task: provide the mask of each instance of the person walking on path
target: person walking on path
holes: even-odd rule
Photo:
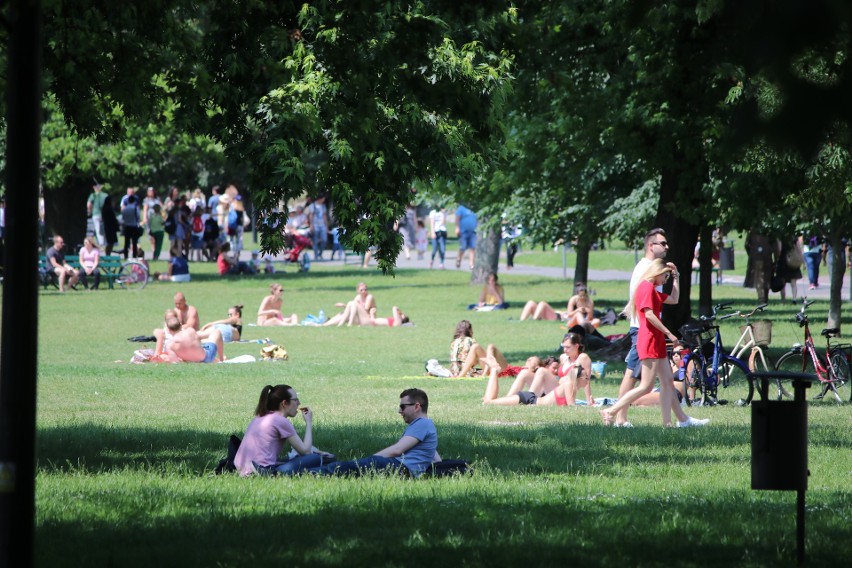
[[[476,243],[476,234],[478,222],[477,215],[471,210],[464,205],[459,205],[456,210],[455,216],[456,220],[456,235],[459,240],[459,250],[456,262],[456,268],[460,268],[465,252],[469,251],[469,268],[472,270],[474,266]]]
[[[107,247],[102,210],[107,196],[103,193],[101,184],[95,183],[93,186],[93,191],[89,196],[87,202],[87,212],[92,218],[93,228],[99,247]]]
[[[655,259],[641,276],[634,295],[623,311],[631,318],[638,317],[639,327],[636,344],[638,356],[641,362],[641,380],[639,385],[618,398],[618,402],[610,408],[600,411],[605,425],[613,425],[616,415],[623,410],[626,412],[632,402],[651,392],[656,378],[660,381],[660,402],[663,426],[670,427],[672,410],[677,415],[677,427],[693,427],[705,425],[710,421],[697,419],[687,416],[680,407],[674,385],[673,374],[666,352],[666,337],[670,338],[675,348],[678,344],[678,339],[662,322],[659,317],[663,304],[677,304],[679,297],[679,273],[673,263],[666,263],[661,259]],[[673,279],[672,295],[668,295],[658,291],[669,279]]]
[[[430,223],[430,230],[433,246],[432,254],[429,267],[433,269],[436,254],[439,255],[440,263],[440,268],[444,269],[447,234],[446,221],[446,209],[442,206],[438,206],[429,213]]]
[[[655,259],[665,259],[669,247],[664,229],[659,228],[653,228],[644,235],[644,255],[635,266],[630,280],[628,301],[632,299],[643,275]],[[626,367],[618,395],[619,400],[634,387],[639,374],[639,359],[637,349],[637,342],[639,327],[639,318],[631,315],[628,333],[631,340],[631,346],[625,359]],[[627,420],[627,406],[615,413],[615,426],[631,425]]]

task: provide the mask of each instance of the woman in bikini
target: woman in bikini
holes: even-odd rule
[[[498,405],[543,405],[571,406],[576,404],[576,394],[580,388],[584,389],[587,401],[590,405],[594,404],[589,377],[591,376],[591,359],[584,351],[583,340],[577,333],[567,333],[562,341],[563,353],[560,357],[559,366],[554,371],[544,368],[537,371],[528,391],[519,391],[500,398],[495,398],[498,390],[497,382],[500,366],[493,362],[487,388],[483,403]]]
[[[271,293],[264,298],[260,305],[257,316],[257,326],[289,326],[298,325],[299,321],[296,313],[286,317],[281,312],[283,288],[280,284],[274,283],[270,285]]]
[[[520,320],[532,319],[537,320],[557,320],[564,321],[569,329],[576,325],[582,325],[589,331],[602,325],[600,319],[594,317],[594,302],[588,294],[584,283],[577,283],[574,295],[569,299],[564,312],[558,312],[548,303],[544,301],[538,302],[531,300],[527,302],[521,313]]]
[[[678,403],[674,385],[672,369],[666,351],[666,336],[672,341],[674,348],[679,346],[678,338],[661,322],[660,315],[663,304],[677,304],[679,296],[679,275],[673,262],[666,264],[662,259],[656,259],[650,265],[641,278],[632,298],[623,311],[629,318],[637,313],[639,320],[639,329],[637,341],[637,349],[641,363],[641,377],[640,384],[620,397],[612,407],[600,412],[605,426],[613,425],[616,416],[639,398],[650,393],[654,385],[655,379],[659,378],[660,386],[660,403],[663,426],[670,427],[672,410],[677,415],[677,427],[703,426],[708,423],[707,419],[701,420],[690,417],[685,414]],[[673,278],[672,294],[668,295],[658,291],[669,279]],[[614,425],[623,427],[631,423],[624,422]]]
[[[241,336],[242,324],[241,316],[243,305],[236,305],[228,308],[228,318],[219,320],[205,324],[199,332],[199,337],[205,338],[207,333],[211,328],[219,330],[222,335],[224,343],[239,341]]]
[[[346,323],[349,326],[382,326],[393,327],[402,325],[410,322],[410,318],[396,306],[392,306],[392,317],[374,317],[375,312],[369,313],[361,304],[356,301],[350,301],[346,306],[344,311],[334,316],[322,325],[327,326],[341,326]]]
[[[375,300],[372,294],[368,293],[368,287],[364,282],[360,282],[357,286],[357,292],[354,299],[346,303],[339,302],[334,305],[345,309],[332,317],[322,325],[327,326],[341,326],[345,324],[349,326],[358,325],[371,325],[368,323],[361,323],[361,318],[366,322],[368,318],[362,318],[361,313],[366,312],[369,317],[375,317],[377,309]],[[364,308],[362,312],[359,308]]]

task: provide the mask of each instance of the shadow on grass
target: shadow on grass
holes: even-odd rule
[[[362,480],[301,478],[242,480],[229,475],[198,485],[186,482],[142,484],[131,493],[110,486],[96,490],[75,486],[74,495],[94,500],[94,509],[86,509],[84,522],[72,516],[42,516],[37,533],[37,566],[73,558],[75,565],[164,565],[235,566],[267,561],[297,565],[409,565],[415,556],[417,566],[479,565],[507,566],[532,562],[542,566],[574,564],[585,566],[619,563],[630,565],[726,566],[790,564],[795,553],[793,499],[785,500],[733,489],[708,495],[697,486],[617,495],[590,492],[581,478],[620,477],[626,467],[643,467],[647,464],[705,464],[716,461],[711,454],[692,451],[704,443],[730,447],[748,444],[748,433],[735,429],[712,428],[684,431],[643,428],[627,431],[586,424],[506,425],[490,423],[439,425],[443,457],[486,458],[483,474],[473,478],[419,481],[383,478]],[[153,469],[155,477],[164,462],[184,463],[191,472],[207,475],[224,451],[228,433],[105,428],[93,425],[45,429],[39,432],[40,470],[95,473]],[[338,450],[342,458],[368,454],[398,439],[403,424],[322,425],[323,439],[340,440]],[[830,505],[813,512],[824,528],[849,495],[824,495]],[[105,522],[95,511],[127,511],[129,500],[150,513]],[[813,547],[811,563],[818,566],[829,552],[823,547]],[[250,504],[258,499],[270,505],[255,511]],[[311,495],[312,502],[300,502],[299,495]],[[849,552],[848,540],[838,546]],[[836,542],[828,549],[839,554]],[[822,526],[812,518],[811,527]]]
[[[727,447],[743,446],[750,443],[749,432],[728,428],[693,429],[688,432],[651,427],[627,431],[605,428],[596,424],[536,424],[535,409],[530,408],[531,414],[495,414],[495,420],[466,424],[442,422],[438,424],[440,441],[439,450],[444,458],[485,459],[495,472],[508,474],[524,472],[547,474],[571,473],[582,474],[592,470],[601,475],[616,474],[618,469],[633,462],[636,449],[641,447],[645,463],[678,464],[705,463],[715,461],[712,455],[697,453],[691,449],[704,444]],[[201,474],[211,472],[225,454],[229,432],[177,431],[147,430],[130,428],[114,429],[88,424],[79,426],[40,429],[38,435],[39,470],[56,472],[71,471],[94,473],[114,470],[185,469]],[[399,438],[405,425],[388,423],[364,425],[322,423],[314,437],[323,449],[337,453],[341,460],[367,455],[391,444]]]
[[[78,566],[247,566],[270,561],[279,566],[525,566],[672,565],[681,566],[750,566],[791,565],[796,551],[790,503],[766,502],[756,495],[744,502],[740,495],[731,493],[710,499],[675,493],[638,499],[574,494],[567,483],[507,500],[504,492],[477,487],[462,495],[452,489],[453,480],[435,480],[400,491],[398,486],[409,482],[389,479],[372,481],[320,479],[283,480],[269,479],[245,487],[244,495],[264,494],[276,506],[254,511],[232,494],[201,503],[202,496],[190,492],[164,495],[161,488],[139,487],[138,502],[151,504],[152,517],[141,515],[116,522],[93,518],[84,523],[72,518],[41,523],[36,537],[37,565],[48,565],[72,558]],[[811,547],[809,562],[818,566],[849,553],[849,542]],[[104,511],[125,511],[128,495],[104,490],[95,496]],[[358,495],[355,499],[321,493],[331,485]],[[812,521],[812,534],[818,535],[825,522]],[[312,502],[300,502],[297,496],[310,494]],[[174,506],[183,514],[168,513]]]

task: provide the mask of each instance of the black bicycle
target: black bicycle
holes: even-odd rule
[[[713,322],[736,316],[739,312],[722,316],[716,315],[719,311],[729,308],[731,303],[714,305],[712,316],[702,316],[699,321],[681,326],[680,330],[684,344],[692,351],[684,357],[685,397],[687,405],[710,406],[718,404],[726,404],[729,400],[739,405],[747,405],[752,398],[753,386],[748,379],[749,369],[746,362],[733,355],[725,353],[719,326]],[[720,399],[720,393],[726,397]]]

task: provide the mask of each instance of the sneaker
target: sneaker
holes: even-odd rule
[[[626,421],[622,423],[618,423],[614,424],[614,427],[619,428],[634,428],[634,426],[631,422],[627,421]]]
[[[428,373],[433,376],[445,378],[449,378],[451,374],[449,370],[442,367],[439,362],[435,359],[430,359],[425,363],[425,368]]]
[[[688,417],[688,419],[682,422],[680,421],[677,422],[677,427],[681,428],[692,427],[699,427],[707,425],[711,421],[708,419],[697,419],[692,417]]]

